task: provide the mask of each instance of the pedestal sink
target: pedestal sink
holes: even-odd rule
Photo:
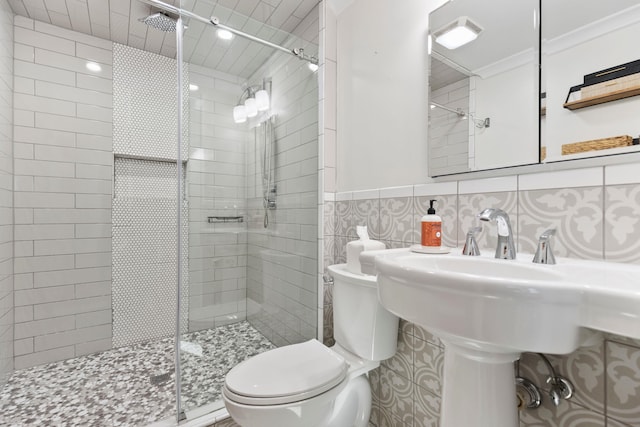
[[[485,256],[476,257],[464,256],[458,251],[445,255],[414,254],[405,249],[361,253],[361,262],[365,271],[377,274],[379,298],[383,306],[396,315],[424,327],[443,341],[445,349],[441,427],[518,427],[513,362],[524,352],[564,354],[574,351],[598,330],[640,339],[640,266],[559,258],[556,265],[532,264],[532,255],[520,255],[514,260],[500,260]]]

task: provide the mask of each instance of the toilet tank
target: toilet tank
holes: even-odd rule
[[[357,274],[347,271],[345,263],[327,267],[334,280],[333,299],[334,333],[336,343],[351,352],[367,360],[378,361],[392,357],[396,353],[399,318],[382,307],[378,299],[376,276]]]

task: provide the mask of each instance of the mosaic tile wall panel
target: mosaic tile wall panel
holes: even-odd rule
[[[189,230],[189,331],[196,331],[246,319],[247,236],[246,232],[246,152],[249,141],[253,139],[253,131],[233,123],[232,110],[242,92],[243,79],[191,64],[189,71],[190,82],[198,86],[198,90],[190,93],[190,157],[188,166]],[[210,223],[206,220],[209,216],[243,217],[245,222]]]
[[[276,113],[274,159],[277,209],[268,211],[269,226],[264,228],[263,189],[261,175],[261,145],[250,142],[247,157],[248,238],[247,313],[250,322],[276,345],[295,343],[317,336],[318,292],[318,247],[318,96],[317,75],[295,58],[277,55],[263,69],[261,74],[249,80],[258,85],[264,77],[271,77],[273,82],[272,111]],[[307,16],[304,28],[318,28],[318,9]],[[313,45],[307,51],[316,50]]]
[[[111,310],[111,214],[113,161],[112,42],[21,17],[14,16],[15,53],[14,126],[14,288],[15,316],[14,339],[14,363],[17,370],[112,348]],[[88,57],[100,63],[101,71],[93,72],[83,66]],[[21,54],[35,51],[43,55]]]
[[[176,145],[178,136],[177,123],[178,118],[177,103],[177,70],[176,61],[170,58],[115,43],[113,43],[113,88],[114,110],[113,118],[114,128],[113,141],[115,154],[158,159],[177,159]],[[189,98],[188,64],[185,64],[183,77],[183,113],[184,123],[189,123]],[[183,144],[181,156],[185,160],[188,155],[188,144]],[[183,127],[183,141],[188,141],[188,126]]]
[[[13,14],[9,5],[4,2],[0,6],[0,387],[13,369],[13,325],[14,321],[13,246],[13,234],[11,230],[13,223],[13,149],[12,144],[13,54]]]
[[[113,200],[113,346],[118,347],[175,334],[177,270],[177,250],[176,167],[174,163],[115,158],[115,180],[116,196]],[[183,283],[188,283],[188,203],[182,200],[182,241]],[[188,314],[185,305],[188,298],[188,286],[183,286],[182,328],[186,332]],[[147,192],[152,187],[156,187],[156,192]]]
[[[615,167],[596,168],[592,170],[571,172],[574,183],[591,182],[593,176],[602,181],[601,185],[558,188],[558,177],[517,177],[521,184],[535,182],[540,188],[518,190],[516,179],[509,191],[488,189],[484,192],[424,195],[424,185],[394,189],[382,189],[363,192],[372,195],[377,191],[387,197],[356,200],[360,192],[336,194],[336,201],[325,204],[325,228],[334,230],[335,252],[325,253],[326,259],[334,255],[333,262],[345,262],[345,243],[355,238],[354,225],[367,223],[389,247],[406,247],[416,242],[418,219],[424,213],[429,198],[439,199],[439,212],[443,219],[443,238],[449,246],[462,247],[467,229],[473,224],[473,217],[482,208],[489,206],[502,208],[510,214],[519,252],[532,252],[541,232],[551,227],[557,227],[556,239],[552,244],[559,255],[585,259],[599,259],[636,264],[640,263],[637,244],[640,239],[640,221],[636,220],[640,212],[640,180],[634,175],[640,165],[630,165],[631,175],[611,172]],[[640,426],[640,341],[607,334],[604,341],[592,347],[582,348],[568,355],[548,355],[556,371],[570,379],[576,387],[575,397],[555,407],[544,397],[542,408],[520,411],[520,427],[612,426],[619,427]],[[423,328],[403,321],[399,333],[398,353],[369,375],[373,393],[373,408],[370,422],[377,427],[388,426],[411,427],[438,426],[441,398],[443,344]],[[548,395],[546,380],[548,374],[546,366],[536,355],[524,354],[520,363],[520,373],[541,387],[544,395]],[[495,246],[495,229],[488,225],[478,239],[482,251],[493,251]],[[330,320],[331,292],[325,289],[325,321]]]

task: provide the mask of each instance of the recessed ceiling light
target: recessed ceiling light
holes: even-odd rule
[[[189,84],[189,90],[191,91],[195,91],[199,90],[199,86],[194,84]]]
[[[476,39],[483,30],[482,27],[474,22],[467,16],[462,16],[449,24],[441,28],[433,33],[436,43],[440,44],[448,49],[452,50],[462,46]]]
[[[230,40],[235,36],[231,32],[225,29],[218,29],[217,31],[217,35],[220,39],[225,40]]]
[[[92,62],[87,62],[86,64],[86,68],[90,71],[95,72],[99,72],[103,69],[101,67],[98,63]]]

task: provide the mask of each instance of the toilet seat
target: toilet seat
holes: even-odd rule
[[[305,342],[282,347],[262,353],[243,362],[232,369],[226,376],[223,392],[226,398],[237,403],[256,406],[285,404],[305,400],[319,395],[339,385],[347,379],[348,365],[343,357],[313,338],[312,340]]]

